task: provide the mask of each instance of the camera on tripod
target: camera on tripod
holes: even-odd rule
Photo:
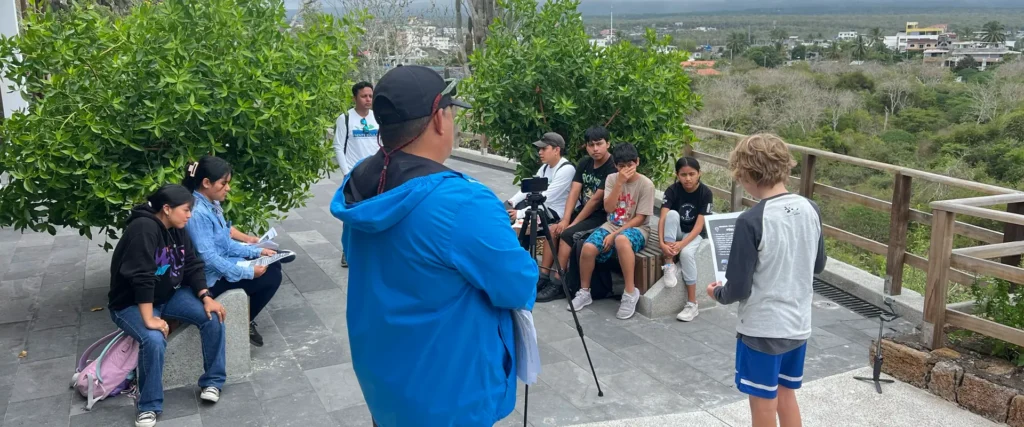
[[[541,193],[547,190],[549,185],[548,178],[544,177],[535,177],[533,178],[523,179],[521,182],[521,192],[526,194],[535,193]]]

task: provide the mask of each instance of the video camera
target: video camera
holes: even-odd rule
[[[526,194],[535,193],[541,193],[547,190],[549,185],[548,178],[544,177],[533,177],[535,178],[523,179],[521,182],[521,192]]]

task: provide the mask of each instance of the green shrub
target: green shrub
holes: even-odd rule
[[[981,287],[976,284],[971,288],[975,303],[974,315],[1017,329],[1024,329],[1024,305],[1011,289],[1011,284],[1005,280],[991,279],[987,287]],[[1024,366],[1024,351],[1021,347],[991,338],[983,338],[990,346],[992,355],[1002,357],[1014,362],[1019,366]]]
[[[1019,141],[1024,141],[1024,111],[1018,111],[1007,116],[1003,120],[1003,135],[1009,138],[1015,139]]]
[[[587,127],[608,122],[613,142],[631,142],[637,146],[641,160],[640,171],[660,183],[672,175],[670,164],[679,156],[684,145],[695,140],[685,123],[687,115],[700,105],[700,99],[689,90],[690,79],[679,64],[687,58],[682,52],[659,53],[655,50],[670,43],[670,38],[657,39],[653,31],[648,31],[645,48],[622,42],[601,50],[590,44],[575,0],[550,0],[539,7],[533,0],[502,0],[506,21],[497,21],[492,26],[484,48],[476,50],[471,57],[472,76],[465,82],[464,90],[474,103],[474,109],[466,113],[467,127],[477,133],[488,135],[495,153],[520,161],[516,176],[523,177],[534,173],[538,164],[536,149],[530,143],[548,131],[558,132],[566,139],[569,158],[575,161],[585,156],[582,137]]]
[[[917,108],[907,108],[899,112],[896,117],[895,124],[899,128],[912,133],[917,133],[927,131],[934,131],[940,129],[946,125],[946,120],[941,111]]]
[[[835,88],[853,91],[859,91],[863,90],[871,92],[874,91],[875,86],[875,82],[861,71],[856,71],[854,72],[844,73],[839,76]]]
[[[10,76],[33,100],[27,114],[16,114],[0,126],[0,172],[10,173],[11,184],[0,190],[0,225],[55,232],[55,227],[68,225],[91,237],[90,227],[97,227],[114,238],[132,206],[165,182],[180,182],[186,163],[213,152],[234,164],[233,190],[226,205],[227,216],[244,228],[263,228],[275,211],[287,211],[302,205],[311,186],[328,168],[331,151],[324,135],[344,106],[348,84],[345,77],[355,70],[351,54],[356,28],[350,20],[310,14],[299,31],[288,27],[282,2],[246,0],[166,1],[136,5],[126,16],[112,16],[91,3],[81,2],[62,14],[30,14],[23,25],[24,33],[18,38],[0,38],[0,66],[7,67]]]

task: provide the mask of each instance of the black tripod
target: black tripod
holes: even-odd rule
[[[523,239],[528,230],[528,251],[536,260],[538,223],[543,227],[541,231],[549,243],[554,261],[553,267],[561,279],[562,287],[567,300],[571,302],[572,298],[565,282],[565,272],[559,264],[556,246],[548,228],[553,221],[548,210],[544,205],[546,197],[538,192],[529,192],[527,196],[528,207],[526,209],[523,225],[520,231],[520,239]],[[584,337],[584,333],[575,310],[570,309],[597,387],[599,398],[604,396],[594,368]],[[524,400],[524,427],[527,422],[529,385],[526,385]]]
[[[884,327],[885,323],[891,322],[899,317],[895,312],[893,305],[893,301],[891,297],[886,297],[884,303],[889,309],[889,313],[883,309],[879,316],[880,321],[879,330],[876,346],[876,352],[873,364],[873,377],[865,377],[855,376],[856,380],[874,383],[877,393],[882,394],[881,383],[891,384],[895,381],[891,379],[884,379],[880,378],[883,361],[882,350],[882,340]]]

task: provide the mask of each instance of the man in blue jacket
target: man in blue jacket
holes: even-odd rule
[[[381,427],[432,426],[490,426],[514,410],[516,395],[516,365],[512,309],[532,309],[538,276],[537,264],[519,244],[500,199],[484,185],[443,165],[453,151],[455,108],[470,106],[454,98],[454,83],[447,85],[437,73],[425,67],[407,66],[390,70],[379,82],[372,100],[383,148],[357,165],[334,196],[331,212],[344,223],[343,245],[350,262],[347,319],[354,369],[374,421]]]

